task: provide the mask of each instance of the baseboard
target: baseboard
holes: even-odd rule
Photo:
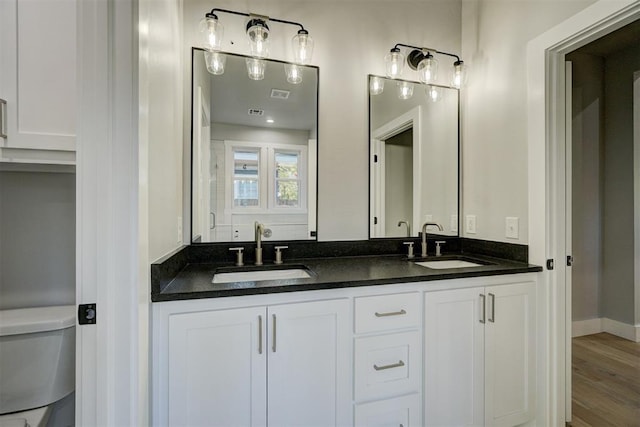
[[[572,337],[577,337],[594,334],[602,332],[606,332],[635,342],[640,342],[640,325],[632,325],[607,318],[597,318],[572,322]]]
[[[594,318],[596,319],[591,319],[579,321],[572,321],[572,337],[577,337],[594,334],[598,333],[603,332],[603,323],[601,318]]]
[[[606,318],[602,318],[603,331],[636,342],[640,342],[640,325],[632,325]]]

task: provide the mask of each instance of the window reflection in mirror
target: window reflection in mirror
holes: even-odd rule
[[[459,91],[453,88],[428,85],[373,76],[369,76],[370,169],[370,203],[369,232],[370,238],[400,237],[417,236],[425,222],[435,222],[442,226],[443,232],[431,227],[429,233],[451,236],[458,236],[459,190]]]
[[[210,74],[206,69],[204,50],[192,48],[192,242],[213,242],[254,241],[256,220],[273,232],[265,241],[298,240],[315,239],[317,219],[316,207],[317,193],[317,121],[318,67],[300,66],[303,82],[295,84],[287,82],[284,62],[266,60],[265,78],[258,81],[249,79],[244,56],[226,53],[225,73],[218,75]]]

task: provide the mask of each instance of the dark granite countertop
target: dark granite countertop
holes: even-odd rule
[[[234,267],[229,262],[221,263],[187,263],[172,280],[152,293],[152,301],[156,302],[165,301],[286,292],[378,285],[510,274],[542,271],[541,267],[521,262],[473,254],[458,254],[439,257],[430,256],[426,259],[407,260],[407,256],[393,255],[385,255],[289,259],[282,265],[266,264],[260,267],[249,265],[242,267]],[[312,277],[297,279],[220,283],[211,283],[215,273],[264,269],[287,269],[289,268],[306,268],[312,272]],[[483,265],[474,267],[439,269],[432,269],[414,264],[414,261],[452,260],[459,259],[474,261]]]

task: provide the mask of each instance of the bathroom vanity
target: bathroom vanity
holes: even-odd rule
[[[424,267],[402,255],[381,255],[291,259],[282,265],[235,267],[230,263],[186,263],[172,279],[155,280],[153,301],[153,425],[271,425],[346,426],[399,425],[406,426],[439,425],[517,425],[535,418],[536,306],[536,266],[487,256],[451,255],[427,257],[433,267]],[[244,271],[285,271],[289,269],[307,271],[310,277],[275,280],[259,280],[213,283],[215,275]],[[183,262],[186,255],[177,253],[163,261],[164,266]],[[447,263],[462,261],[476,265],[448,268]]]

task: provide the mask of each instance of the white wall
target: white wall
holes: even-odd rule
[[[75,301],[75,173],[19,172],[0,171],[0,309],[6,309],[52,305],[72,305]]]
[[[539,0],[463,0],[462,5],[462,57],[470,69],[466,88],[463,92],[463,150],[463,213],[477,216],[477,233],[466,237],[526,244],[528,240],[527,133],[526,48],[529,41],[591,4],[595,0],[561,0],[557,1]],[[506,239],[505,234],[505,220],[506,216],[519,217],[519,239]]]
[[[440,50],[456,53],[460,52],[460,38],[461,2],[456,0],[405,1],[380,1],[294,0],[238,1],[225,0],[214,3],[200,0],[185,0],[184,10],[185,38],[183,58],[190,58],[190,46],[199,44],[196,38],[196,31],[199,20],[214,7],[264,14],[283,19],[301,22],[315,39],[315,49],[312,64],[320,67],[319,96],[319,132],[318,136],[319,158],[319,211],[318,240],[355,240],[368,238],[368,122],[367,101],[368,95],[367,74],[384,75],[383,57],[396,42],[435,47]],[[221,13],[219,17],[225,26],[225,39],[222,50],[246,54],[248,50],[244,34],[244,18]],[[271,59],[290,60],[290,39],[295,33],[295,27],[272,23],[271,28],[272,34]],[[185,72],[185,92],[190,89],[188,68]],[[190,137],[185,129],[184,138],[188,142]],[[441,72],[443,83],[447,73]],[[190,123],[187,115],[184,123]]]
[[[640,48],[636,45],[607,57],[605,76],[605,152],[604,223],[605,230],[603,243],[602,316],[628,324],[635,325],[634,272],[634,200],[633,119],[633,74],[640,69]]]

